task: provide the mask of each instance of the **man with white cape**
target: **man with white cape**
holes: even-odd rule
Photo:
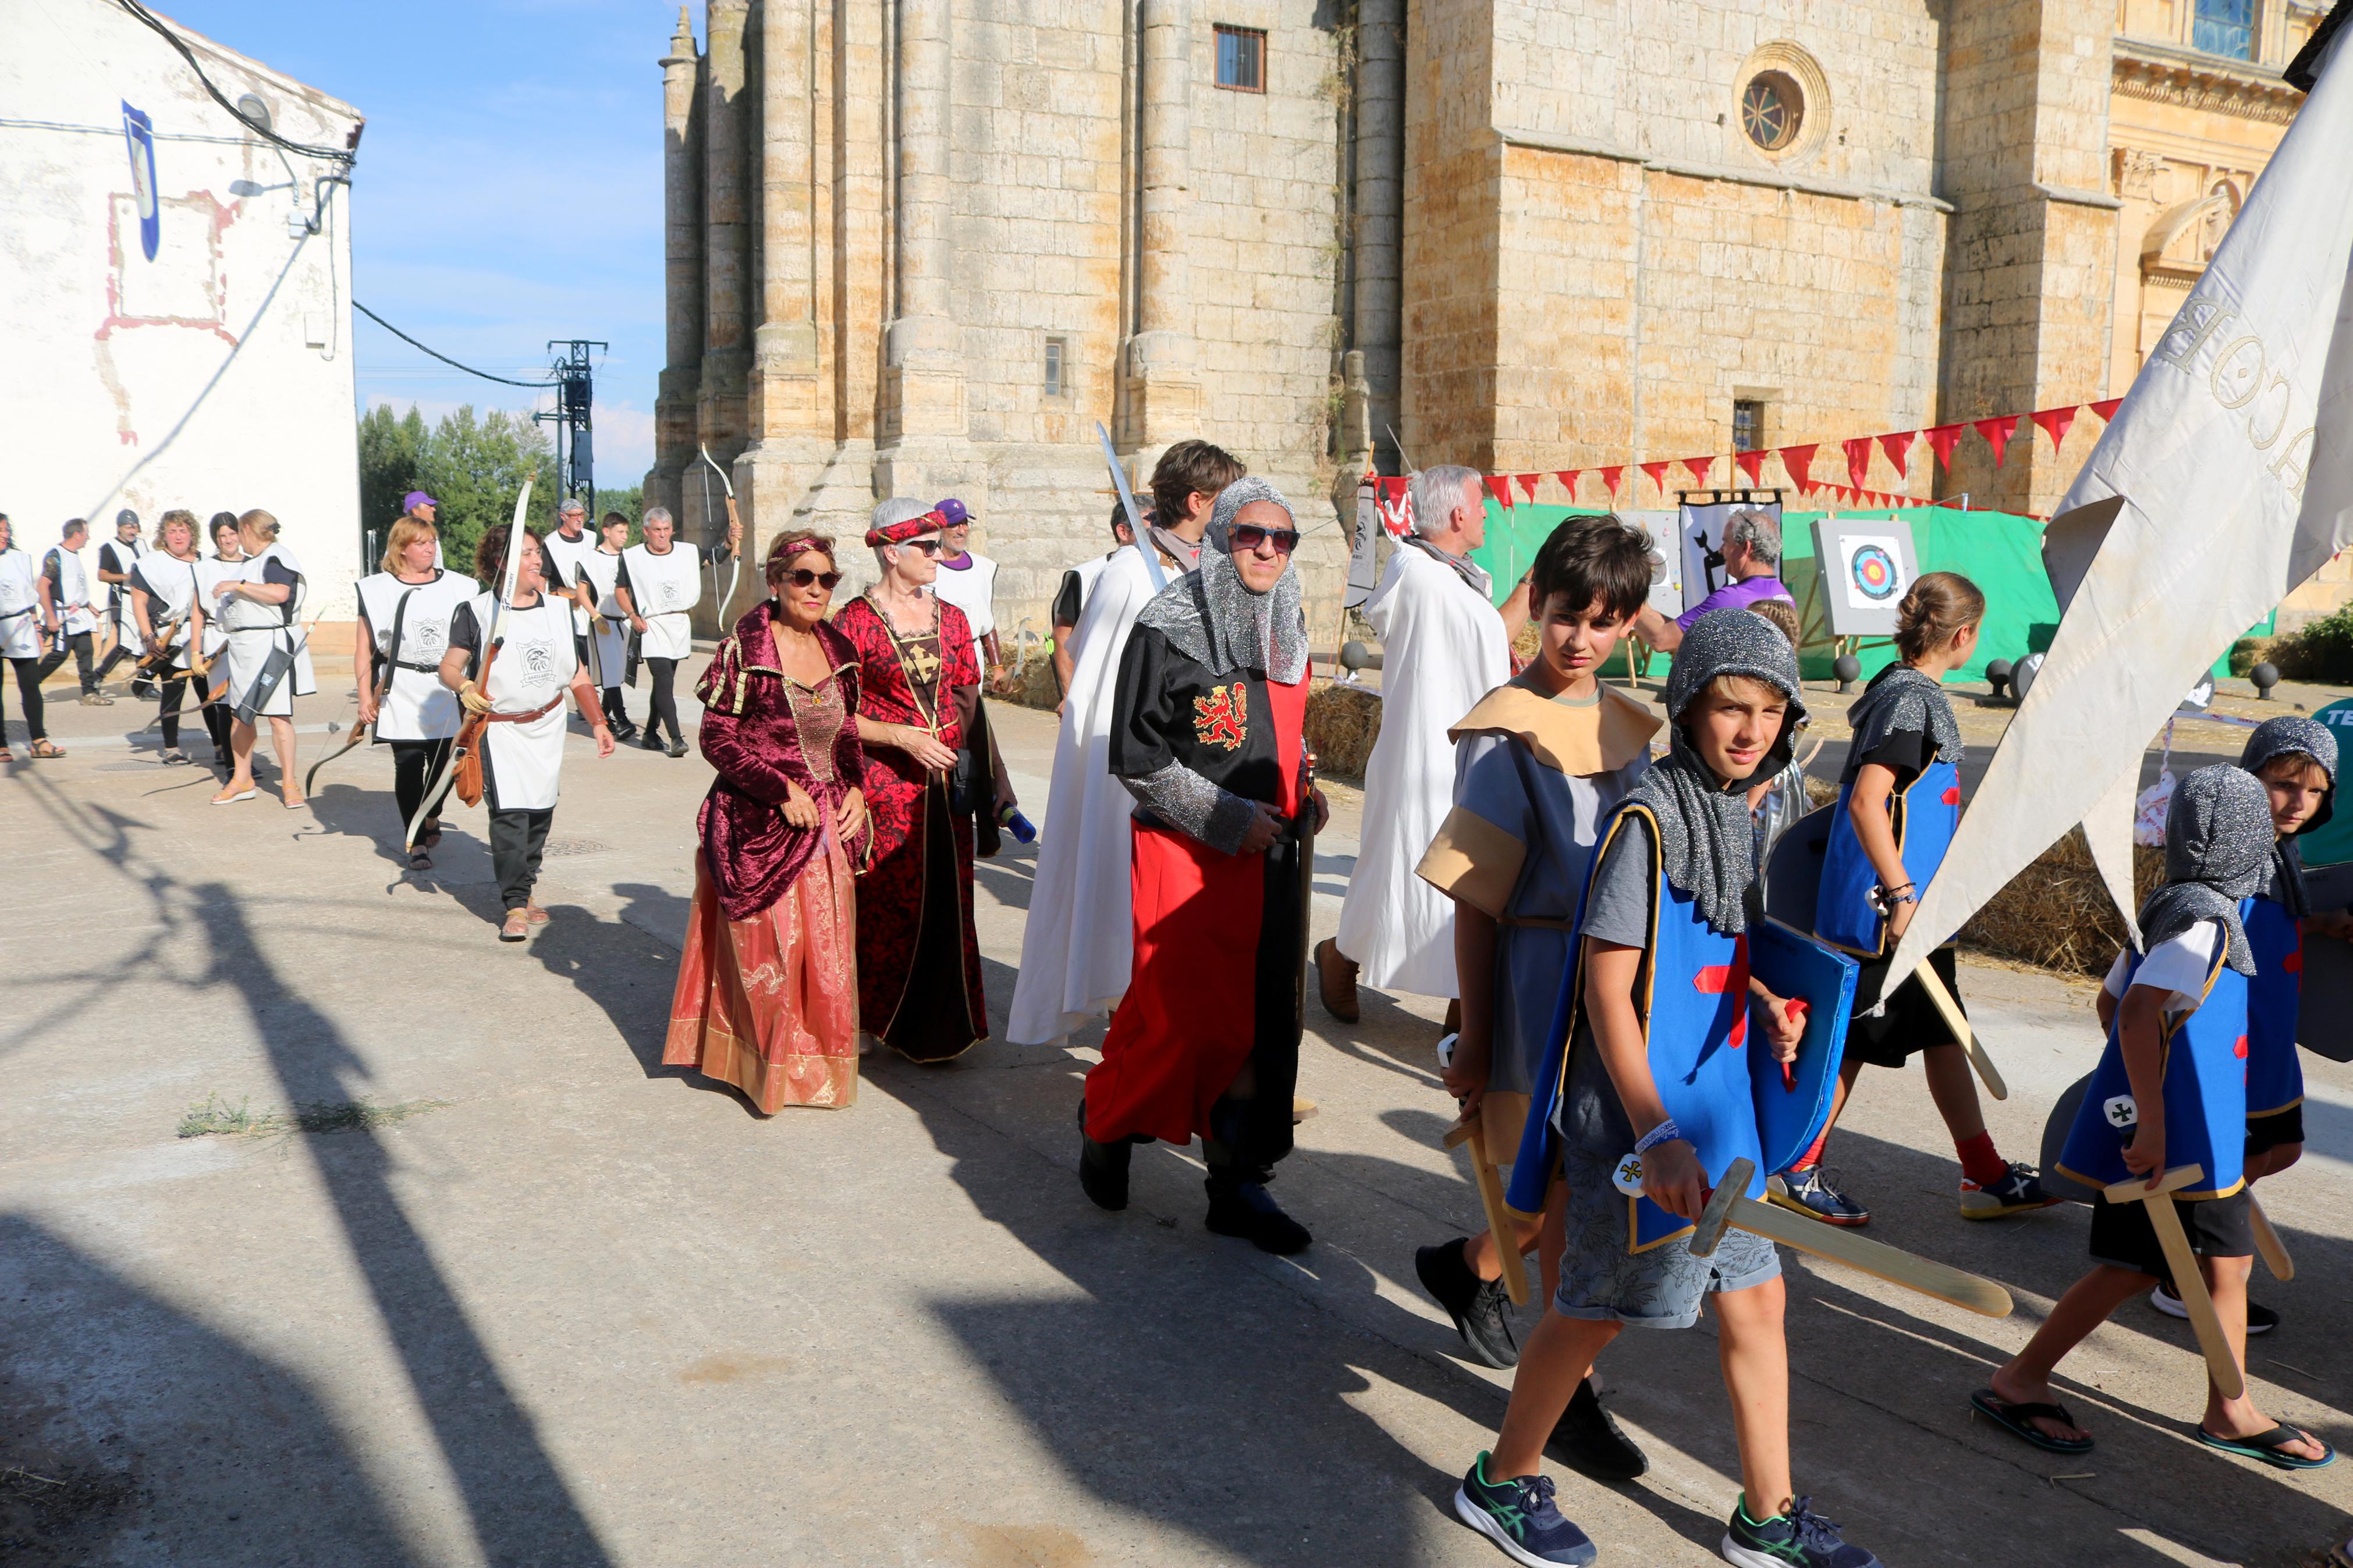
[[[1319,944],[1314,954],[1320,995],[1326,1010],[1345,1022],[1358,1017],[1357,981],[1381,989],[1456,999],[1452,901],[1418,876],[1415,869],[1452,806],[1457,757],[1449,732],[1484,696],[1511,678],[1510,641],[1528,618],[1525,580],[1498,615],[1488,574],[1467,558],[1485,539],[1484,480],[1472,468],[1448,465],[1424,469],[1411,480],[1414,534],[1397,547],[1364,614],[1383,646],[1381,728],[1366,767],[1361,841],[1335,937]]]
[[[1014,1044],[1057,1043],[1115,1005],[1129,986],[1134,955],[1131,816],[1135,798],[1110,773],[1109,754],[1117,672],[1137,616],[1158,590],[1143,551],[1151,549],[1164,581],[1198,568],[1201,540],[1219,493],[1246,472],[1240,461],[1205,440],[1172,444],[1155,467],[1151,488],[1154,521],[1134,548],[1123,550],[1104,566],[1086,601],[1071,640],[1073,668],[1062,711],[1008,1034]]]

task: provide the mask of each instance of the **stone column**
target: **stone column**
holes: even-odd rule
[[[1359,0],[1356,100],[1352,353],[1343,366],[1350,415],[1344,424],[1344,444],[1353,447],[1345,476],[1351,486],[1362,468],[1366,440],[1385,474],[1405,471],[1389,432],[1399,419],[1400,264],[1404,142],[1406,0]]]
[[[1137,271],[1137,329],[1125,346],[1125,374],[1128,401],[1127,443],[1136,448],[1139,469],[1147,474],[1159,451],[1174,441],[1198,433],[1202,400],[1197,365],[1187,246],[1190,237],[1189,134],[1190,7],[1187,0],[1142,0],[1140,64],[1143,106],[1138,139],[1141,240]]]
[[[694,458],[697,441],[697,396],[704,337],[702,287],[703,252],[700,117],[695,113],[699,60],[686,7],[682,5],[668,55],[662,58],[664,105],[666,363],[659,376],[656,402],[656,462],[644,482],[644,503],[679,510],[681,474]]]
[[[718,462],[730,463],[744,443],[752,354],[747,320],[752,279],[751,166],[747,153],[749,69],[746,41],[750,0],[709,0],[703,111],[705,252],[704,333],[699,397],[699,435]],[[681,520],[690,540],[701,539],[712,521],[705,517],[699,489],[690,485]]]
[[[753,335],[753,373],[748,406],[750,444],[734,461],[733,471],[750,548],[760,552],[779,531],[792,527],[833,448],[832,387],[824,372],[818,290],[829,286],[831,268],[819,261],[820,205],[829,200],[821,183],[818,125],[831,119],[829,9],[819,0],[754,0],[752,22],[759,115],[758,178],[761,195],[755,258],[759,324]],[[818,84],[819,58],[827,59],[825,89]]]
[[[875,488],[880,496],[917,495],[929,500],[966,479],[968,458],[959,329],[954,319],[951,291],[954,255],[950,231],[954,200],[950,164],[951,0],[900,0],[897,60],[897,188],[893,212],[897,267],[892,319],[885,333],[881,449],[878,452]]]

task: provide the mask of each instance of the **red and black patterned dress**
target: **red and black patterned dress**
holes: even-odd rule
[[[952,814],[947,776],[930,773],[898,748],[869,743],[865,751],[863,792],[873,831],[871,858],[858,878],[858,942],[860,1027],[913,1060],[934,1061],[955,1058],[988,1035],[973,901],[974,819]],[[871,598],[860,595],[839,610],[831,625],[850,640],[860,658],[859,715],[880,721],[924,729],[953,750],[963,739],[955,692],[979,685],[980,670],[968,622],[958,608],[934,600],[935,626],[914,636],[900,637]]]

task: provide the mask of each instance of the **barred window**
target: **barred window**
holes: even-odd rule
[[[1265,91],[1265,51],[1267,36],[1264,30],[1219,24],[1215,26],[1217,52],[1215,85],[1229,89],[1255,92]]]
[[[1737,399],[1733,405],[1733,447],[1736,452],[1755,451],[1764,446],[1765,405],[1760,399]]]
[[[1059,336],[1050,336],[1044,340],[1044,395],[1049,398],[1064,396],[1068,387],[1067,375],[1068,339]]]

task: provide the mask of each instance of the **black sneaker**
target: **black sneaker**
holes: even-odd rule
[[[1880,1559],[1862,1548],[1844,1542],[1835,1523],[1811,1512],[1808,1497],[1795,1499],[1788,1512],[1759,1522],[1746,1514],[1744,1495],[1728,1523],[1719,1552],[1727,1562],[1747,1568],[1881,1568]]]
[[[1415,1269],[1425,1290],[1450,1314],[1472,1360],[1490,1368],[1507,1369],[1515,1365],[1520,1354],[1507,1310],[1508,1295],[1500,1279],[1482,1282],[1470,1268],[1465,1258],[1466,1237],[1417,1250]]]
[[[2250,1338],[2265,1334],[2276,1329],[2280,1320],[2277,1311],[2249,1300],[2247,1303],[2245,1331]],[[2185,1320],[2189,1316],[2188,1310],[2168,1281],[2162,1281],[2152,1289],[2149,1300],[2151,1306],[2164,1315]]]
[[[1250,1240],[1261,1249],[1275,1255],[1291,1255],[1305,1249],[1313,1239],[1306,1228],[1285,1214],[1268,1193],[1262,1180],[1235,1180],[1214,1170],[1206,1183],[1209,1200],[1205,1224],[1212,1233]]]
[[[2041,1185],[2037,1168],[2020,1162],[2010,1162],[2001,1181],[1982,1186],[1965,1178],[1960,1182],[1960,1215],[1964,1219],[1985,1220],[2053,1206],[2064,1200],[2048,1194]]]
[[[1767,1201],[1836,1226],[1859,1227],[1869,1224],[1870,1212],[1847,1195],[1826,1177],[1819,1165],[1801,1171],[1795,1170],[1767,1179]]]
[[[1124,1140],[1106,1144],[1094,1142],[1085,1131],[1087,1108],[1082,1096],[1077,1111],[1082,1139],[1079,1173],[1082,1188],[1096,1205],[1113,1212],[1124,1210],[1128,1202],[1128,1178],[1131,1144]]]
[[[616,737],[617,742],[625,743],[636,739],[639,732],[639,728],[633,721],[624,721],[609,724]]]
[[[1609,1482],[1629,1482],[1643,1475],[1649,1467],[1646,1456],[1621,1429],[1601,1402],[1589,1377],[1581,1383],[1547,1443],[1547,1452],[1588,1478]]]
[[[1458,1489],[1453,1505],[1461,1521],[1497,1544],[1514,1562],[1535,1568],[1584,1568],[1597,1560],[1598,1548],[1586,1533],[1558,1512],[1554,1482],[1549,1477],[1530,1475],[1491,1483],[1484,1471],[1490,1456],[1482,1451]]]
[[[666,754],[672,759],[683,758],[688,753],[688,747],[682,738],[674,738],[667,749]]]
[[[661,752],[664,748],[658,731],[649,729],[644,733],[638,743],[641,749],[650,752]]]

